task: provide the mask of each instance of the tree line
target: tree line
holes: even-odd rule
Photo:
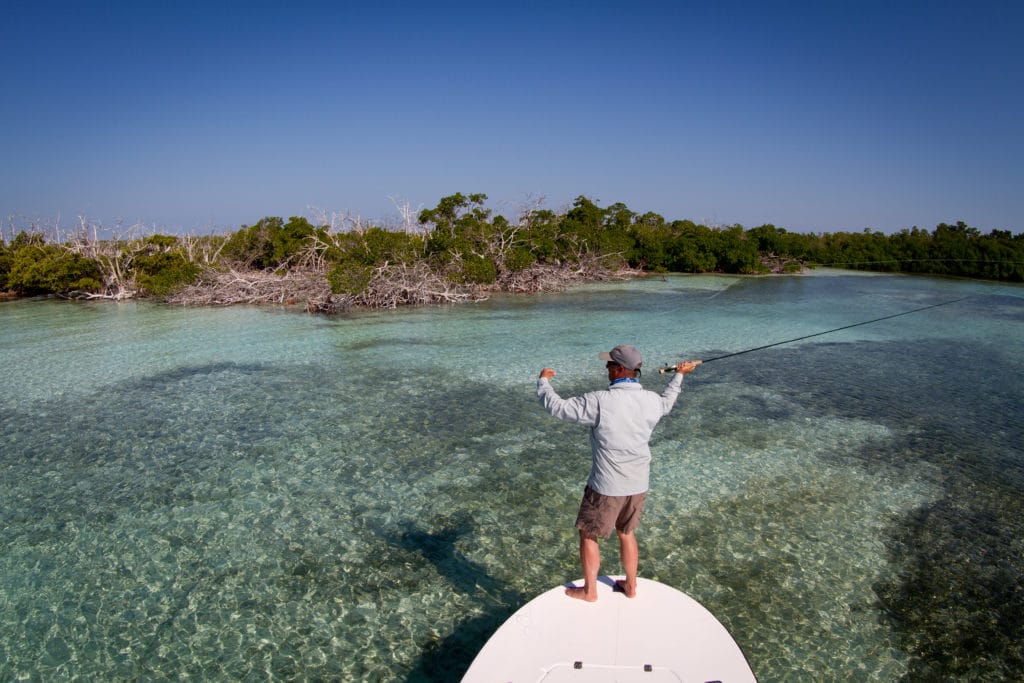
[[[756,274],[797,272],[820,265],[863,270],[949,275],[1024,283],[1024,235],[996,229],[986,234],[961,222],[939,225],[931,232],[916,227],[888,235],[875,231],[812,234],[793,232],[768,224],[745,230],[741,225],[709,226],[686,220],[668,221],[656,212],[636,213],[620,202],[603,208],[587,197],[578,197],[567,210],[557,212],[537,206],[523,207],[512,220],[485,207],[487,195],[455,193],[397,229],[351,221],[340,229],[302,217],[267,217],[227,235],[188,236],[128,234],[102,238],[99,229],[83,220],[70,234],[56,235],[36,227],[0,237],[0,290],[16,296],[54,295],[64,297],[123,299],[145,297],[182,304],[302,303],[311,311],[333,312],[351,306],[381,307],[482,298],[492,291],[531,292],[559,289],[575,282],[655,272]]]

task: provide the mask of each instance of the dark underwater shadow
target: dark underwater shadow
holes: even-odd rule
[[[412,683],[460,681],[472,663],[476,655],[495,631],[510,617],[515,613],[518,607],[514,606],[495,607],[487,608],[483,614],[461,621],[449,636],[425,647],[414,667],[405,680]]]
[[[435,523],[436,529],[427,531],[411,521],[402,522],[400,530],[377,533],[392,546],[418,554],[431,563],[450,584],[453,591],[478,597],[477,605],[483,612],[460,621],[445,639],[427,643],[405,680],[412,682],[437,681],[460,681],[477,653],[499,626],[526,602],[526,597],[491,575],[483,565],[468,558],[458,548],[459,539],[472,538],[476,527],[468,513],[460,512]]]
[[[908,680],[1020,680],[1024,675],[1024,644],[1020,641],[1024,628],[1024,558],[1017,545],[1019,531],[994,512],[1000,501],[986,501],[967,508],[957,498],[949,495],[913,512],[894,528],[888,546],[892,564],[902,567],[897,579],[875,583],[874,587],[882,612],[879,618],[897,633],[902,649],[910,655]],[[1017,504],[1015,511],[999,511],[1024,517],[1024,505]]]
[[[936,499],[892,521],[885,539],[891,564],[899,573],[874,585],[879,621],[894,633],[908,660],[908,680],[1024,680],[1024,551],[1019,543],[1024,531],[1024,416],[1019,371],[1002,349],[986,343],[928,339],[893,342],[826,343],[777,349],[718,362],[693,378],[689,391],[699,391],[698,381],[713,392],[717,383],[769,388],[771,396],[785,398],[774,406],[757,398],[732,398],[702,429],[742,442],[745,418],[757,425],[795,411],[807,416],[865,420],[891,427],[894,438],[823,456],[889,478],[916,477],[924,463],[942,492]]]

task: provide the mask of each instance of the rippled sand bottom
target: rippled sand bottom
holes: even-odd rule
[[[629,341],[645,350],[650,368],[686,357],[708,357],[969,294],[971,303],[708,364],[689,377],[676,409],[656,430],[650,503],[640,532],[642,575],[674,586],[700,600],[731,630],[761,680],[1013,677],[1024,671],[1021,643],[1024,534],[1021,380],[1024,298],[1020,288],[912,278],[816,276],[773,279],[681,277],[599,286],[557,295],[493,300],[479,305],[322,318],[254,309],[202,310],[41,302],[0,303],[0,335],[10,382],[0,395],[0,586],[0,679],[239,679],[456,680],[500,622],[537,593],[579,575],[573,519],[590,463],[586,431],[548,418],[532,396],[536,374],[544,365],[558,369],[555,386],[564,396],[603,387],[598,351]],[[617,546],[605,543],[604,570],[618,572]],[[648,370],[644,386],[660,391],[666,379]]]

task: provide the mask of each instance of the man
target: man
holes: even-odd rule
[[[576,523],[580,538],[580,556],[584,577],[584,586],[566,588],[567,596],[591,602],[597,600],[597,580],[600,563],[598,538],[609,538],[614,527],[619,537],[625,579],[616,581],[617,588],[631,598],[635,596],[638,564],[638,545],[634,533],[639,524],[648,488],[651,455],[649,445],[651,433],[661,417],[670,412],[680,392],[683,376],[691,372],[701,362],[680,362],[675,368],[676,372],[662,395],[643,389],[638,380],[643,357],[633,345],[621,345],[597,357],[605,361],[610,385],[607,390],[590,392],[578,397],[562,399],[549,382],[557,373],[549,368],[542,369],[538,380],[537,395],[545,409],[556,418],[590,427],[592,466]]]

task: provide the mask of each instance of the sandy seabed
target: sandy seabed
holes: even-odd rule
[[[578,575],[573,519],[589,466],[586,430],[548,418],[534,398],[535,376],[544,365],[558,370],[555,386],[564,396],[603,387],[604,374],[596,352],[634,342],[648,358],[644,385],[659,392],[667,380],[652,369],[685,358],[706,358],[966,296],[961,303],[705,365],[687,379],[680,402],[655,432],[650,502],[641,531],[641,574],[685,591],[706,605],[732,632],[761,680],[859,680],[1011,678],[1023,676],[1024,577],[1024,407],[1024,287],[974,282],[829,272],[797,277],[678,276],[590,286],[555,295],[496,298],[476,304],[318,317],[264,308],[184,309],[153,305],[22,301],[0,303],[0,334],[5,380],[0,396],[0,679],[457,680],[495,627],[537,593]],[[617,546],[604,544],[605,571],[618,572]]]

